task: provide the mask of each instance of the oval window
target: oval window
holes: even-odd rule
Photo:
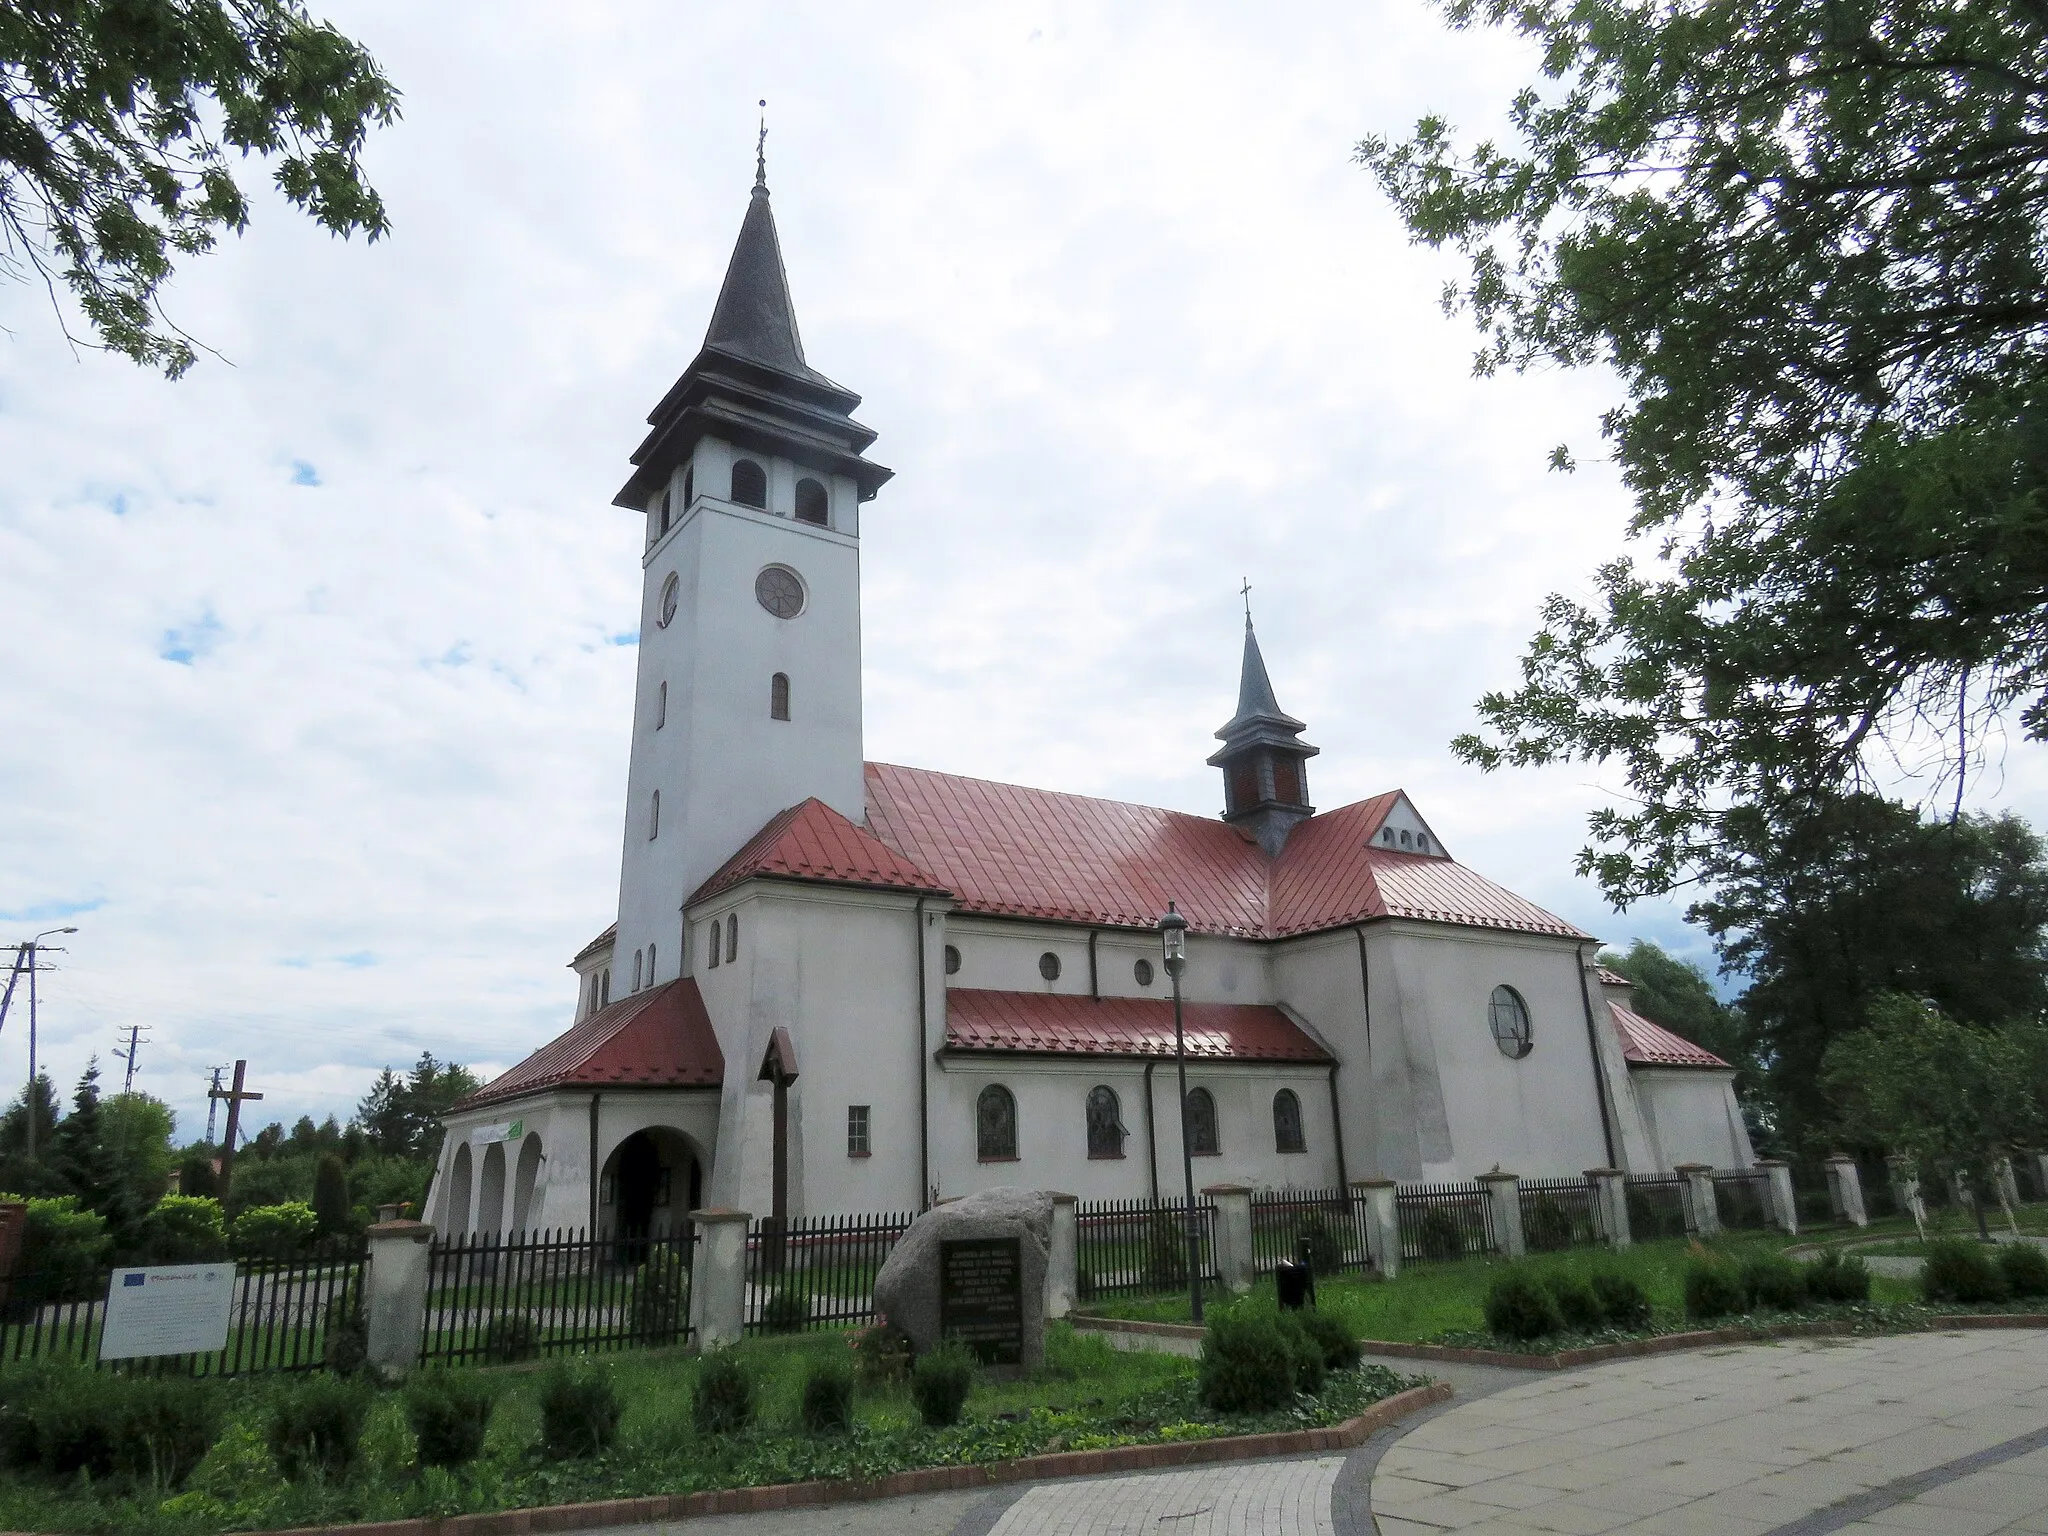
[[[660,593],[657,624],[661,628],[665,628],[672,622],[678,609],[680,585],[679,576],[672,571],[665,580]]]
[[[962,959],[960,950],[955,946],[949,944],[944,947],[944,970],[947,975],[957,974],[961,967]]]
[[[1062,973],[1062,964],[1059,956],[1055,952],[1047,951],[1042,954],[1037,965],[1041,977],[1048,981],[1056,981]]]
[[[1490,1026],[1497,1045],[1503,1054],[1513,1059],[1525,1058],[1533,1048],[1531,1021],[1527,1006],[1519,993],[1509,986],[1501,985],[1493,989],[1489,1007]]]
[[[1133,969],[1134,979],[1139,986],[1148,987],[1154,983],[1155,972],[1152,962],[1146,958],[1140,958],[1135,963]]]
[[[769,565],[759,572],[755,586],[755,595],[761,607],[779,619],[791,619],[799,615],[805,607],[805,592],[803,582],[796,572],[783,565]]]

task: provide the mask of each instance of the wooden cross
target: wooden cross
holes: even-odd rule
[[[209,1100],[226,1099],[228,1106],[224,1147],[220,1158],[219,1197],[224,1203],[228,1195],[238,1131],[241,1103],[264,1099],[262,1093],[244,1091],[246,1060],[238,1059],[234,1064],[232,1087],[224,1091],[216,1085],[208,1091]]]

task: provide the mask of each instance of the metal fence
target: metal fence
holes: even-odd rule
[[[1600,1245],[1606,1240],[1594,1184],[1591,1180],[1567,1178],[1521,1180],[1519,1187],[1520,1210],[1525,1246],[1532,1252],[1560,1251],[1571,1247]]]
[[[1775,1226],[1768,1174],[1743,1170],[1717,1170],[1713,1175],[1717,1211],[1721,1225],[1726,1229],[1738,1231],[1766,1230]]]
[[[1888,1164],[1882,1159],[1865,1157],[1857,1160],[1858,1178],[1866,1214],[1870,1219],[1907,1215],[1896,1195]]]
[[[310,1254],[239,1262],[231,1302],[226,1346],[218,1352],[104,1362],[108,1368],[206,1376],[320,1370],[326,1362],[329,1333],[360,1318],[364,1265],[361,1245],[329,1245]],[[54,1361],[98,1366],[111,1269],[73,1270],[22,1273],[0,1283],[0,1368],[31,1362]]]
[[[1364,1232],[1363,1205],[1344,1189],[1253,1193],[1250,1202],[1254,1273],[1271,1274],[1280,1262],[1306,1256],[1317,1276],[1363,1271],[1371,1267]]]
[[[689,1288],[694,1235],[590,1234],[587,1229],[558,1229],[529,1234],[476,1235],[438,1240],[431,1247],[420,1360],[453,1363],[503,1363],[550,1355],[682,1343],[689,1337]]]
[[[2042,1185],[2039,1159],[2031,1153],[2011,1158],[2014,1180],[2020,1201],[2027,1204],[2042,1203],[2048,1196]]]
[[[1637,1241],[1686,1236],[1697,1230],[1689,1182],[1684,1176],[1676,1174],[1628,1175],[1624,1181],[1632,1238]]]
[[[1188,1284],[1188,1211],[1186,1200],[1130,1200],[1078,1201],[1076,1210],[1078,1258],[1077,1289],[1082,1300],[1114,1295],[1176,1290]],[[1215,1281],[1214,1205],[1198,1202],[1192,1211],[1200,1270],[1204,1283]]]
[[[754,1221],[749,1230],[744,1328],[747,1333],[790,1332],[870,1323],[875,1321],[874,1282],[884,1262],[914,1218],[914,1212],[799,1218],[779,1226],[771,1217]]]
[[[1452,1260],[1495,1252],[1499,1246],[1491,1217],[1491,1200],[1482,1186],[1475,1182],[1404,1185],[1396,1191],[1396,1208],[1404,1263]]]

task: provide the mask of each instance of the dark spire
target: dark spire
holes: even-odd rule
[[[1249,613],[1246,615],[1240,687],[1236,714],[1231,721],[1214,734],[1228,742],[1259,724],[1278,726],[1292,735],[1305,728],[1304,723],[1285,714],[1278,705]]]
[[[807,380],[822,379],[805,362],[765,178],[765,126],[757,153],[757,174],[749,203],[703,345]]]
[[[1238,826],[1271,856],[1277,856],[1294,826],[1314,813],[1307,794],[1305,762],[1320,750],[1299,738],[1305,724],[1279,709],[1247,606],[1238,708],[1232,720],[1214,734],[1225,743],[1207,762],[1223,771],[1226,791],[1225,820]]]

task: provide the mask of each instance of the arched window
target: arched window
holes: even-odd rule
[[[788,674],[777,672],[771,678],[771,704],[770,709],[771,719],[785,721],[790,720],[790,686]]]
[[[1525,1001],[1512,987],[1501,985],[1492,990],[1489,1008],[1489,1020],[1492,1033],[1501,1052],[1512,1059],[1520,1059],[1527,1056],[1533,1048],[1531,1018]]]
[[[657,730],[662,729],[665,725],[667,696],[668,692],[666,682],[664,681],[659,684],[657,700],[657,715],[655,726]]]
[[[657,789],[652,792],[651,804],[649,840],[658,839],[660,819],[660,791]]]
[[[1038,964],[1039,974],[1047,981],[1056,981],[1062,973],[1062,963],[1057,953],[1048,951],[1041,954]]]
[[[1381,841],[1390,845],[1394,843],[1396,838],[1395,830],[1391,827],[1383,828],[1381,835]]]
[[[634,955],[633,978],[633,991],[641,990],[642,980],[642,951],[636,950]]]
[[[739,934],[739,926],[737,912],[729,913],[726,922],[726,935],[725,958],[728,963],[736,960]]]
[[[610,970],[607,966],[601,974],[600,1001],[600,1007],[609,1005],[610,997]]]
[[[961,967],[962,959],[960,950],[955,946],[949,944],[944,947],[944,966],[945,974],[950,975],[957,974]]]
[[[1017,1156],[1017,1122],[1015,1099],[1008,1089],[1000,1085],[990,1084],[980,1091],[976,1105],[977,1158],[982,1161],[1016,1160]]]
[[[1426,834],[1416,833],[1416,845],[1419,851],[1430,852],[1430,839]]]
[[[1086,1102],[1086,1131],[1088,1156],[1092,1159],[1114,1159],[1123,1157],[1126,1132],[1121,1120],[1119,1098],[1113,1089],[1105,1085],[1098,1085],[1090,1090]]]
[[[1276,1153],[1304,1153],[1306,1149],[1300,1102],[1295,1092],[1290,1089],[1281,1089],[1275,1094],[1273,1102],[1273,1115]]]
[[[1152,962],[1146,958],[1141,958],[1135,961],[1133,970],[1134,979],[1140,987],[1150,987],[1155,979],[1155,971]]]
[[[795,496],[795,515],[798,521],[825,527],[829,521],[829,502],[826,489],[819,481],[805,477],[797,482]]]
[[[662,494],[659,509],[657,537],[664,536],[669,530],[671,523],[671,502],[672,492],[666,488]]]
[[[732,467],[730,500],[737,504],[757,508],[766,508],[766,476],[761,466],[750,460],[742,459],[735,462]]]
[[[1276,758],[1274,762],[1275,799],[1284,805],[1296,805],[1302,803],[1304,798],[1301,792],[1299,766],[1294,760],[1286,758]]]
[[[1189,1153],[1196,1156],[1220,1156],[1220,1144],[1215,1103],[1209,1090],[1198,1087],[1188,1091],[1186,1103],[1187,1136]]]
[[[649,944],[647,951],[647,966],[646,981],[647,985],[652,986],[656,978],[656,946]]]
[[[1411,835],[1408,831],[1404,830],[1399,833],[1400,846],[1404,848],[1410,847],[1412,843]]]
[[[709,926],[707,968],[716,968],[721,964],[722,952],[722,923],[715,918]]]
[[[694,500],[694,467],[686,468],[683,485],[683,504],[686,511]]]

